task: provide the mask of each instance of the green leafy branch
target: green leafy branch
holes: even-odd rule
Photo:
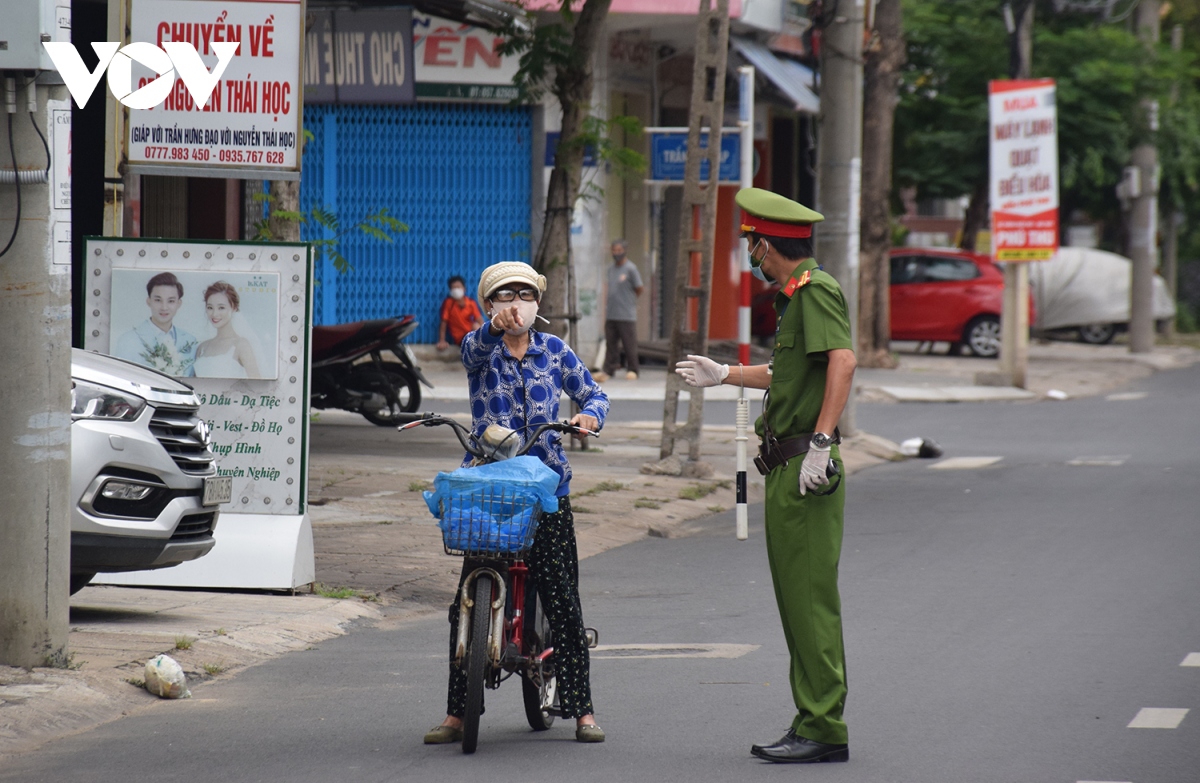
[[[310,240],[317,261],[327,256],[339,273],[349,272],[353,267],[339,250],[340,241],[349,233],[361,233],[380,241],[394,243],[395,239],[393,235],[408,232],[409,226],[389,214],[388,208],[384,207],[369,215],[351,227],[343,228],[336,214],[327,208],[314,207],[308,213],[271,208],[269,217],[265,217],[254,224],[254,241],[274,241],[276,237],[270,226],[272,220],[282,220],[297,223],[301,226],[315,226],[325,230],[327,235],[321,238]],[[256,202],[274,204],[275,197],[267,193],[256,193],[253,198]]]
[[[519,68],[513,82],[518,91],[513,105],[539,102],[548,89],[561,103],[572,85],[567,82],[588,69],[573,44],[573,28],[576,18],[570,2],[560,2],[556,22],[539,21],[521,0],[515,3],[524,13],[515,17],[501,30],[503,41],[496,49],[503,56],[518,56]],[[625,141],[642,137],[642,125],[636,117],[617,116],[606,119],[592,114],[585,118],[581,132],[573,137],[559,140],[560,149],[593,151],[597,162],[622,178],[632,178],[643,173],[647,167],[646,157],[616,138],[621,135]],[[602,199],[604,192],[595,181],[600,165],[583,174],[579,198],[586,200]]]
[[[626,142],[631,138],[640,138],[643,132],[640,120],[631,116],[617,116],[607,119],[592,114],[584,119],[582,132],[567,143],[593,150],[598,163],[603,162],[614,174],[623,179],[632,179],[644,173],[648,165],[647,158],[626,144],[615,139],[616,132],[621,132]],[[603,199],[604,191],[595,181],[600,169],[597,165],[583,175],[579,196],[583,200]]]
[[[512,82],[519,92],[514,104],[533,103],[539,102],[555,76],[570,70],[570,66],[578,65],[579,54],[572,45],[572,30],[574,15],[568,2],[562,3],[559,10],[560,22],[539,24],[531,11],[525,8],[523,2],[516,2],[522,11],[520,18],[515,14],[500,32],[503,39],[496,51],[503,56],[519,55],[519,70]]]

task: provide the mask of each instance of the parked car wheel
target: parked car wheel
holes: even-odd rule
[[[968,347],[974,355],[983,358],[994,358],[998,356],[1000,349],[1000,340],[1001,330],[999,318],[993,315],[981,315],[970,321],[965,329],[962,342]]]
[[[1090,324],[1079,327],[1079,337],[1080,341],[1088,344],[1099,345],[1107,344],[1113,340],[1116,332],[1116,328],[1114,324],[1109,324],[1097,323],[1095,324]]]

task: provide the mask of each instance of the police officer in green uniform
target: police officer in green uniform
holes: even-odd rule
[[[799,763],[848,760],[848,738],[843,712],[847,691],[838,579],[845,491],[837,425],[850,393],[855,366],[846,301],[836,280],[821,269],[812,255],[812,227],[822,215],[778,194],[755,188],[741,189],[735,200],[742,211],[742,231],[748,240],[754,276],[779,282],[781,288],[774,302],[778,324],[771,363],[731,369],[699,355],[678,363],[676,370],[691,386],[739,385],[766,390],[763,416],[755,423],[762,442],[755,464],[766,477],[765,531],[768,555],[778,606],[791,660],[790,681],[797,714],[785,736],[773,744],[752,746],[752,755],[769,761]]]

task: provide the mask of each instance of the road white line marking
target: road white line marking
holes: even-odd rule
[[[648,643],[646,644],[611,645],[598,645],[591,654],[591,659],[604,658],[723,658],[730,659],[740,657],[758,649],[761,645],[721,643],[703,643],[699,644],[679,643]]]
[[[384,490],[366,494],[362,497],[367,498],[377,498],[391,496],[399,493],[398,491]]]
[[[1067,464],[1071,466],[1121,466],[1129,459],[1131,455],[1101,455],[1097,456],[1082,456],[1068,461]]]
[[[1185,708],[1142,708],[1128,725],[1128,728],[1176,729],[1190,710]]]
[[[1200,652],[1190,652],[1181,663],[1180,666],[1191,667],[1200,667]]]
[[[977,469],[987,467],[999,462],[1004,458],[999,456],[985,456],[981,457],[954,457],[945,459],[928,466],[931,469],[949,470],[970,469]]]
[[[1124,393],[1116,393],[1108,395],[1104,398],[1108,401],[1128,401],[1144,399],[1148,396],[1148,392],[1126,392]]]

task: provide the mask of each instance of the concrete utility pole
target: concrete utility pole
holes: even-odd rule
[[[837,0],[832,19],[824,30],[821,46],[821,109],[818,142],[818,187],[817,208],[826,218],[815,230],[817,257],[827,272],[838,280],[847,301],[851,328],[856,332],[860,233],[863,84],[864,0]],[[840,423],[840,430],[847,435],[855,433],[855,398],[851,393]]]
[[[1131,205],[1129,251],[1132,262],[1131,306],[1129,332],[1130,351],[1134,353],[1150,352],[1154,345],[1153,280],[1157,265],[1158,159],[1156,147],[1151,140],[1137,146],[1132,152],[1131,165],[1139,171],[1139,187]],[[1149,48],[1158,43],[1160,35],[1160,0],[1141,0],[1136,11],[1136,26],[1139,36]],[[1150,98],[1143,98],[1140,104],[1148,128],[1152,133],[1158,131],[1158,102]]]
[[[1177,309],[1178,259],[1178,242],[1180,229],[1184,221],[1183,212],[1172,208],[1164,223],[1162,260],[1163,272],[1171,298],[1172,303]],[[1171,32],[1171,47],[1176,52],[1181,51],[1183,42],[1183,25],[1175,24]],[[1166,338],[1170,341],[1174,341],[1176,330],[1176,317],[1174,313],[1167,321]],[[1171,88],[1171,101],[1173,106],[1178,100],[1179,86],[1177,81]]]
[[[62,101],[67,95],[66,87],[38,87],[36,110],[29,112],[29,94],[34,88],[23,74],[5,72],[5,113],[0,115],[0,192],[0,251],[17,230],[11,245],[0,257],[0,356],[4,356],[4,369],[0,373],[0,397],[6,409],[0,417],[0,583],[0,665],[28,667],[65,664],[68,633],[68,590],[69,556],[71,278],[69,264],[54,264],[50,185],[44,180],[47,154],[29,116],[50,139],[51,125],[46,96]],[[9,143],[14,147],[18,173],[13,177]]]
[[[999,372],[1003,382],[1019,388],[1025,388],[1028,363],[1029,335],[1029,277],[1028,262],[1009,262],[1004,265],[1004,287],[1001,318],[1001,347]],[[1023,0],[1016,4],[1014,26],[1010,33],[1010,77],[1017,80],[1030,79],[1032,75],[1032,36],[1034,17],[1034,4],[1032,0]]]

